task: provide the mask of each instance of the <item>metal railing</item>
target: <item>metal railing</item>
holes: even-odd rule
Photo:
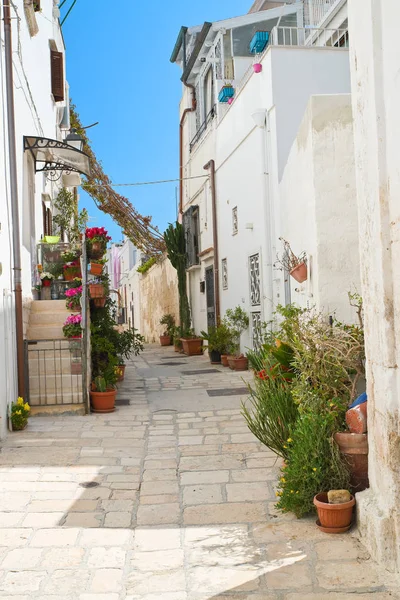
[[[189,148],[191,153],[194,147],[198,142],[201,138],[204,133],[207,129],[209,125],[216,115],[217,114],[216,105],[214,105],[208,114],[205,120],[199,128],[196,134],[191,141]]]
[[[284,27],[276,26],[271,32],[270,41],[270,45],[275,46],[310,47],[331,47],[344,48],[348,47],[348,29],[311,29],[303,27]]]
[[[84,401],[83,394],[83,365],[85,358],[82,339],[63,339],[25,340],[25,358],[27,390],[28,400],[31,406],[44,406],[82,403]]]
[[[305,22],[313,27],[317,27],[325,17],[341,0],[306,0],[304,3]]]

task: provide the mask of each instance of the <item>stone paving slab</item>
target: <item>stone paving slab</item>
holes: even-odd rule
[[[120,394],[131,402],[109,415],[92,415],[84,417],[31,418],[27,431],[11,434],[0,451],[0,600],[351,600],[400,600],[399,588],[394,577],[372,563],[354,533],[330,537],[318,531],[312,518],[299,521],[276,510],[275,484],[279,474],[280,461],[250,434],[240,412],[240,396],[209,398],[206,389],[243,387],[243,375],[219,368],[201,379],[180,374],[181,365],[168,366],[168,377],[159,365],[164,360],[172,362],[173,350],[152,346],[128,365]],[[193,371],[210,366],[206,357],[183,358]],[[81,486],[94,481],[95,487]]]

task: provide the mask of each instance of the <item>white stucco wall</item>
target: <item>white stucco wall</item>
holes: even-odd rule
[[[57,13],[52,13],[58,3],[51,0],[42,0],[40,12],[35,13],[39,31],[34,37],[30,36],[24,10],[24,0],[14,0],[11,10],[13,52],[15,109],[20,232],[21,245],[23,298],[24,304],[28,308],[32,292],[31,266],[36,263],[35,245],[40,239],[43,232],[42,219],[42,194],[46,193],[53,197],[57,194],[58,185],[46,181],[42,173],[29,175],[29,169],[33,170],[32,161],[23,150],[23,136],[41,136],[60,139],[58,125],[62,103],[55,103],[51,91],[50,58],[50,40],[58,51],[64,51],[64,46],[57,18]],[[7,404],[16,399],[17,391],[16,381],[15,314],[13,305],[12,248],[11,242],[12,230],[8,156],[4,48],[1,44],[0,51],[0,136],[2,140],[0,147],[0,226],[0,260],[1,264],[0,285],[0,339],[6,341],[0,345],[0,380],[4,383],[0,397],[0,437],[4,437],[7,426],[6,422]]]
[[[349,5],[350,38],[352,42],[351,69],[354,118],[357,193],[359,213],[362,284],[365,312],[365,330],[367,366],[369,464],[370,489],[357,495],[359,529],[363,539],[373,557],[383,563],[386,568],[399,574],[400,569],[400,477],[399,473],[400,455],[400,371],[400,238],[399,234],[400,212],[400,165],[398,155],[398,144],[400,133],[400,117],[399,113],[400,91],[398,48],[398,25],[400,18],[400,4],[395,0],[353,0]]]
[[[348,301],[348,292],[360,291],[360,279],[358,233],[358,219],[356,198],[354,154],[351,95],[325,95],[311,98],[288,160],[279,189],[281,212],[281,236],[290,242],[295,253],[306,251],[310,261],[310,278],[302,286],[290,277],[292,301],[301,306],[314,305],[320,310],[329,314],[335,314],[341,320],[352,323],[356,316]]]

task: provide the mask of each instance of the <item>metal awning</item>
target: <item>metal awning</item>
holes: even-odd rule
[[[30,137],[24,136],[24,151],[30,151],[35,161],[35,172],[49,172],[62,171],[66,173],[75,172],[87,175],[90,175],[90,165],[88,155],[74,147],[62,141],[38,137]]]

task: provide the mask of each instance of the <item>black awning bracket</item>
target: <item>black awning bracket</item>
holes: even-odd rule
[[[90,169],[89,158],[87,154],[63,141],[48,138],[24,136],[24,151],[29,151],[35,162],[35,172],[46,172],[50,175],[60,171],[68,174],[74,172],[86,175],[90,175]]]

